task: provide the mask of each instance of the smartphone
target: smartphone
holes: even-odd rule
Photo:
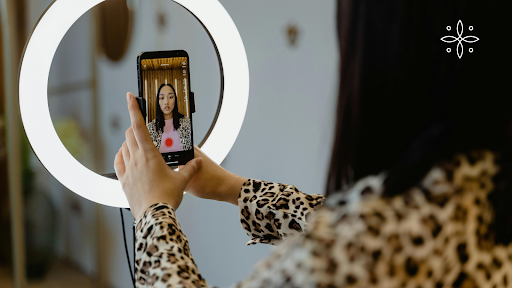
[[[172,167],[185,164],[194,158],[192,119],[193,96],[190,91],[190,82],[189,57],[187,52],[183,50],[175,50],[171,51],[161,51],[143,52],[137,56],[137,65],[139,97],[144,98],[145,120],[152,141],[161,154],[168,166]]]

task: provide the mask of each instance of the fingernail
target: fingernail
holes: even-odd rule
[[[129,91],[126,95],[127,101],[131,100],[130,99]]]

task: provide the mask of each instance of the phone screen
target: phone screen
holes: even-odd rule
[[[190,87],[188,63],[188,57],[179,57],[155,58],[145,59],[142,57],[139,64],[140,82],[141,93],[146,101],[146,123],[151,139],[166,161],[169,166],[176,165],[181,165],[192,158],[187,151],[193,151],[191,103],[190,102]]]

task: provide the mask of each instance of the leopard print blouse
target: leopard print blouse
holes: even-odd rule
[[[186,117],[182,117],[180,120],[180,125],[178,129],[179,134],[181,143],[184,150],[185,151],[193,149],[193,146],[191,138],[191,123],[190,118]],[[162,131],[156,129],[156,118],[151,122],[147,123],[147,128],[154,145],[155,145],[158,150],[160,147],[162,135]]]
[[[326,199],[321,195],[306,195],[293,186],[249,179],[243,186],[238,199],[242,226],[252,239],[246,244],[266,243],[278,245],[269,258],[257,264],[256,269],[250,277],[233,287],[436,287],[512,287],[512,246],[495,245],[488,227],[493,215],[487,196],[494,186],[492,179],[499,169],[492,152],[482,151],[473,156],[457,155],[452,162],[442,163],[433,167],[419,184],[402,195],[391,197],[382,197],[385,173],[364,178],[342,193],[337,193]],[[166,204],[158,203],[148,208],[136,224],[136,275],[138,287],[208,287],[193,260],[187,241],[176,218],[173,208]]]

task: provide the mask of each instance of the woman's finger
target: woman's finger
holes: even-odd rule
[[[124,176],[126,168],[124,162],[122,150],[122,148],[120,148],[115,157],[114,164],[115,173],[116,173],[118,179],[120,180]]]
[[[136,140],[138,144],[138,147],[145,150],[150,148],[154,150],[154,145],[150,138],[149,133],[145,124],[145,122],[140,111],[139,106],[132,93],[127,93],[127,103],[131,121],[131,127],[133,131]]]
[[[129,162],[131,158],[130,154],[130,150],[126,141],[124,141],[122,146],[121,149],[122,155],[125,162],[126,163],[128,163]]]
[[[202,158],[196,158],[186,163],[182,170],[181,168],[179,171],[180,174],[185,175],[186,182],[188,183],[190,180],[194,175],[202,166]]]
[[[135,150],[136,152],[139,148],[138,144],[133,131],[132,127],[130,127],[126,130],[125,134],[126,142],[128,146],[128,148],[131,154],[135,154]]]

